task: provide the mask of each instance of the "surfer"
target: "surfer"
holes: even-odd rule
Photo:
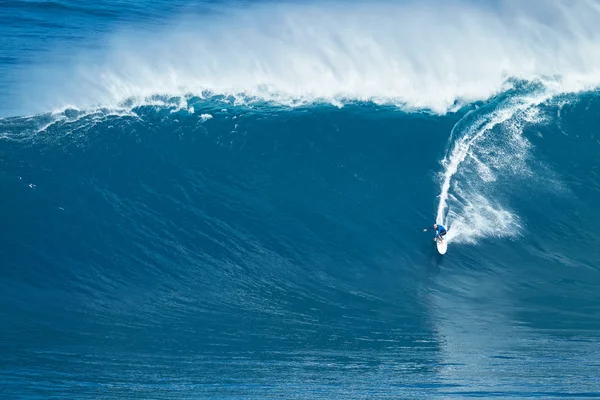
[[[447,231],[444,226],[438,224],[434,224],[433,227],[423,229],[425,233],[429,230],[433,230],[432,229],[436,231],[436,236],[435,234],[434,241],[436,241],[439,237],[440,243],[443,243],[443,239],[442,236],[444,236],[447,232]]]

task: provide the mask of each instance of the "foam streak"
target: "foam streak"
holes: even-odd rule
[[[485,109],[478,111],[474,121],[470,122],[473,116],[469,114],[456,124],[451,135],[452,142],[447,155],[442,161],[443,168],[436,222],[449,227],[448,241],[459,239],[473,243],[478,237],[491,236],[510,236],[518,233],[518,217],[485,196],[490,187],[494,186],[493,172],[506,176],[512,174],[523,177],[527,174],[527,168],[524,164],[529,144],[521,135],[523,124],[531,122],[532,108],[549,98],[550,94],[546,92],[538,96],[511,98],[495,106],[494,110],[490,112]],[[450,200],[458,208],[450,213],[451,219],[445,215]]]

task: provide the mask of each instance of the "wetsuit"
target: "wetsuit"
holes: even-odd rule
[[[426,229],[429,230],[436,230],[436,235],[435,236],[436,240],[439,236],[443,236],[446,235],[447,232],[444,226],[438,224],[437,230],[433,226]]]

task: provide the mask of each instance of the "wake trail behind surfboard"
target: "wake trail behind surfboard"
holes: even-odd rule
[[[514,235],[519,229],[518,217],[501,207],[490,194],[490,189],[502,174],[508,175],[512,173],[522,174],[528,168],[523,164],[530,144],[522,136],[522,128],[537,105],[551,97],[547,92],[540,95],[512,98],[468,113],[459,120],[450,133],[446,154],[441,163],[443,169],[440,175],[440,191],[436,217],[436,223],[444,226],[448,232],[445,238],[447,242],[458,240],[468,242],[475,242],[477,238],[485,236],[500,236]],[[451,212],[449,204],[453,205]],[[515,166],[519,166],[519,172]]]

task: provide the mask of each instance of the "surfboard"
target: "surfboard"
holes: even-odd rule
[[[438,252],[442,255],[444,255],[446,253],[447,249],[447,241],[445,240],[441,243],[438,241],[436,241],[436,245]]]

